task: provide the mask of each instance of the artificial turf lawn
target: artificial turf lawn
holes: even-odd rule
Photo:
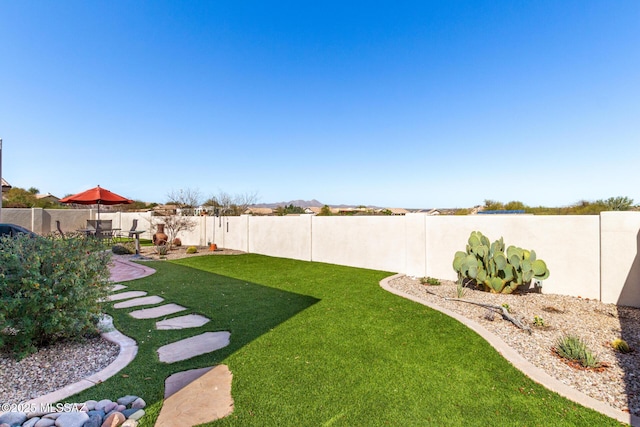
[[[229,417],[206,425],[307,426],[337,425],[341,426],[414,425],[454,426],[595,426],[620,425],[617,421],[573,403],[539,386],[510,365],[487,343],[455,320],[421,305],[388,293],[379,287],[379,281],[391,273],[248,254],[229,256],[203,256],[147,264],[158,270],[154,275],[127,283],[127,290],[143,290],[190,309],[177,315],[197,312],[212,320],[200,328],[172,331],[154,330],[155,320],[136,320],[125,314],[141,307],[121,310],[108,309],[118,329],[138,342],[139,351],[135,360],[116,376],[68,400],[115,398],[127,394],[138,394],[148,402],[148,413],[141,421],[141,426],[152,426],[161,407],[165,378],[176,372],[223,363],[228,365],[233,374],[232,392],[236,408]],[[231,331],[231,344],[221,350],[169,365],[158,362],[156,351],[162,345],[205,332],[221,330]]]

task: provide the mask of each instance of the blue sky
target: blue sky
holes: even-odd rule
[[[326,204],[358,204],[408,208],[469,207],[490,199],[504,202],[518,200],[532,206],[557,206],[624,195],[640,203],[640,7],[639,1],[322,1],[58,1],[0,0],[0,136],[3,140],[3,177],[12,185],[62,196],[99,185],[136,200],[164,202],[171,190],[196,189],[205,197],[224,191],[233,194],[257,193],[261,203],[315,198]]]

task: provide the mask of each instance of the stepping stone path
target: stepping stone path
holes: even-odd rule
[[[127,308],[136,306],[157,304],[164,301],[163,297],[155,296],[148,296],[146,297],[134,298],[129,300],[114,304],[114,308],[118,309],[123,308]]]
[[[157,351],[160,361],[166,363],[172,363],[188,359],[202,354],[211,352],[226,347],[229,343],[230,332],[224,331],[222,332],[206,332],[202,334],[188,338],[160,347]]]
[[[210,422],[228,415],[233,411],[233,400],[231,396],[232,375],[227,366],[218,364],[218,366],[179,372],[168,377],[165,382],[165,401],[155,425],[157,427],[165,427],[178,425],[188,427],[203,423]],[[160,362],[173,363],[218,350],[230,344],[230,333],[226,331],[207,332],[162,346],[157,351]],[[110,295],[107,301],[121,301],[114,304],[113,308],[122,309],[145,305],[152,305],[164,302],[164,297],[149,295],[142,291],[127,291]],[[156,321],[156,330],[171,330],[201,327],[210,321],[207,317],[197,314],[190,314]],[[153,307],[136,310],[128,314],[136,319],[153,319],[170,315],[187,309],[173,302]],[[125,285],[117,284],[112,287],[113,293],[125,289]],[[125,274],[134,275],[135,267],[127,268]],[[112,273],[112,281],[118,274]],[[126,263],[120,262],[118,269]],[[111,420],[114,424],[121,421]],[[136,425],[134,420],[131,426]]]
[[[191,315],[186,315],[172,318],[156,322],[156,330],[172,330],[189,328],[193,328],[202,326],[211,320],[201,315],[195,314],[189,314]]]
[[[129,313],[129,315],[137,319],[151,319],[160,317],[164,316],[185,310],[186,308],[176,304],[171,303],[151,308],[143,309],[134,311]]]
[[[107,298],[107,301],[115,301],[145,296],[147,295],[147,292],[141,291],[126,291],[128,292],[124,292],[116,294],[109,295]]]
[[[226,365],[219,365],[214,367],[182,372],[169,376],[165,382],[165,401],[157,420],[154,427],[192,426],[210,422],[228,415],[235,409],[231,393],[232,374]],[[188,381],[190,382],[168,396],[166,391],[177,383],[181,385]]]

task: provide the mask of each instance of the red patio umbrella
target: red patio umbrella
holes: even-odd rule
[[[132,204],[133,201],[103,188],[98,185],[97,187],[87,190],[83,192],[60,199],[60,203],[67,203],[89,205],[98,204],[98,220],[100,213],[100,205]]]

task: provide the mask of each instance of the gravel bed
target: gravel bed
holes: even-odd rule
[[[30,355],[18,362],[5,353],[0,351],[0,403],[18,404],[57,390],[65,386],[81,380],[103,369],[115,360],[120,350],[119,346],[98,336],[81,342],[63,342],[41,349],[36,353]]]
[[[606,304],[594,300],[558,295],[534,293],[524,293],[508,295],[496,294],[465,288],[463,299],[498,306],[508,304],[512,316],[531,328],[531,334],[517,327],[493,310],[471,304],[443,299],[457,297],[457,284],[451,281],[440,281],[442,285],[422,285],[417,278],[403,276],[390,281],[390,286],[441,307],[447,308],[480,324],[486,329],[496,335],[530,362],[564,383],[617,409],[640,416],[640,309]],[[553,354],[552,350],[558,339],[568,334],[576,335],[584,340],[590,349],[606,367],[599,370],[587,370],[571,367]],[[634,351],[624,354],[615,351],[608,343],[617,338],[623,338]],[[534,315],[542,318],[545,326],[534,326]]]

